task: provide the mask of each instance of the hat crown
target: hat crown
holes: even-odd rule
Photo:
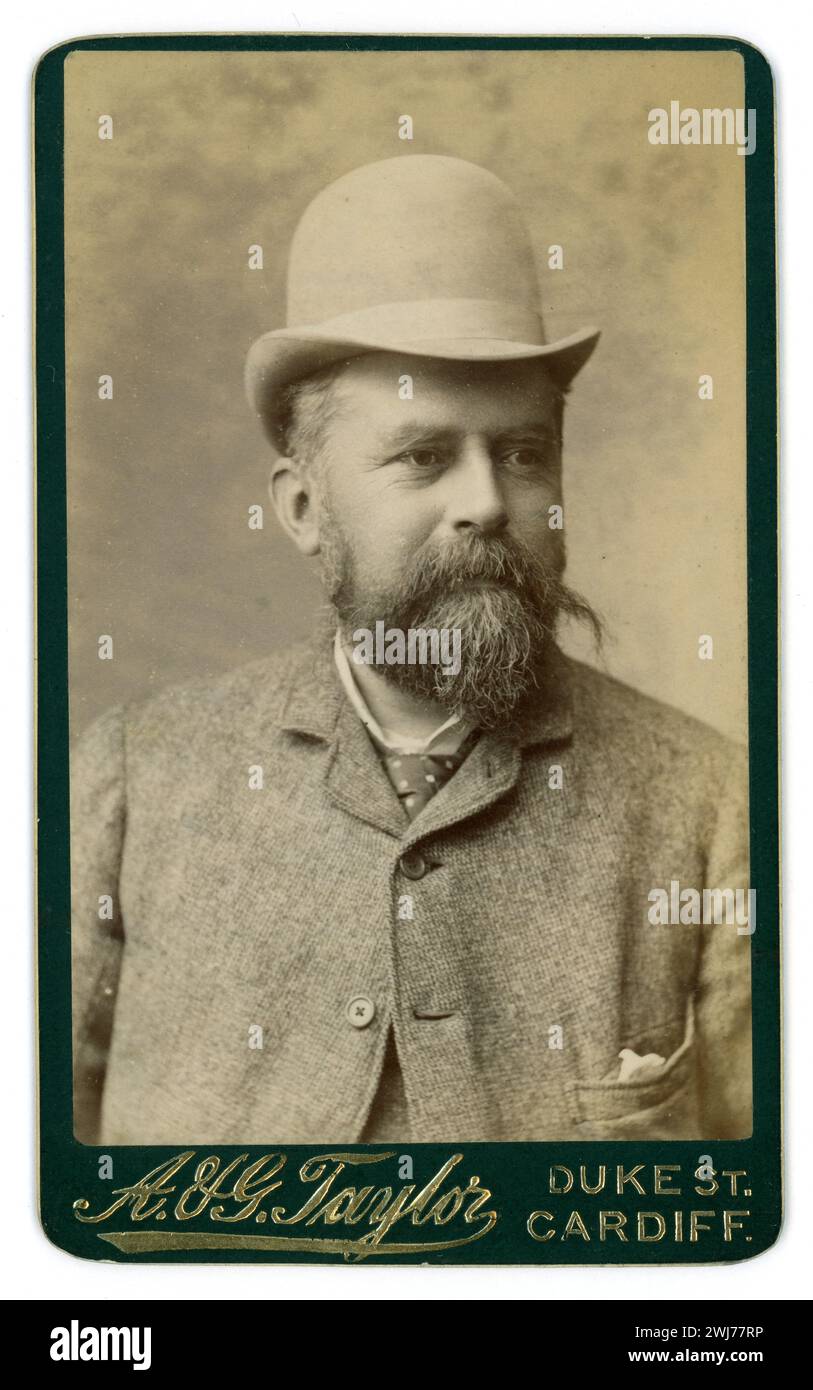
[[[287,317],[288,326],[316,324],[375,305],[422,300],[494,300],[538,311],[538,285],[533,253],[517,199],[501,180],[481,167],[456,158],[433,155],[403,155],[355,169],[325,188],[308,206],[294,234],[289,263]]]

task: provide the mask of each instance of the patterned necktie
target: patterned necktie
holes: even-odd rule
[[[461,765],[474,745],[479,731],[474,729],[455,753],[436,754],[428,753],[416,754],[394,753],[381,755],[382,762],[405,810],[410,820],[414,820],[421,811]]]

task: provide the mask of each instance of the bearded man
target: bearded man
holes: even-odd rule
[[[289,269],[288,327],[264,334],[248,352],[246,390],[274,452],[269,488],[280,524],[302,553],[317,560],[328,603],[310,642],[211,680],[109,711],[83,736],[72,763],[72,838],[75,1133],[87,1143],[318,1143],[743,1137],[751,1133],[750,930],[734,922],[652,921],[652,892],[672,884],[732,894],[748,881],[747,786],[742,750],[706,726],[567,656],[556,642],[562,616],[586,621],[600,641],[599,617],[564,581],[562,461],[564,397],[600,336],[594,328],[546,343],[529,240],[514,195],[488,171],[445,156],[404,156],[355,170],[318,195],[295,234]],[[460,663],[359,660],[358,635],[382,627],[387,634],[458,632]]]

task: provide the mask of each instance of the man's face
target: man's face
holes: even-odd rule
[[[539,363],[496,364],[460,363],[376,353],[348,362],[335,389],[338,408],[330,426],[324,470],[332,515],[352,548],[358,582],[367,588],[391,583],[422,547],[440,547],[474,537],[511,537],[553,561],[561,533],[549,528],[549,507],[560,500],[561,450],[556,436],[555,391]],[[399,382],[404,375],[412,377],[412,399],[400,399]]]
[[[560,608],[579,602],[561,582],[564,560],[563,532],[552,524],[551,508],[561,502],[561,453],[554,388],[539,363],[459,363],[376,353],[348,362],[335,386],[334,405],[317,474],[316,499],[322,578],[349,640],[359,626],[372,631],[379,620],[389,628],[460,628],[462,645],[462,672],[450,678],[435,667],[386,666],[383,674],[406,689],[473,716],[483,725],[504,723],[538,677]],[[404,376],[412,378],[412,398],[402,399]]]

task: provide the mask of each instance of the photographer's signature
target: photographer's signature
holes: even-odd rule
[[[394,1151],[369,1153],[330,1152],[313,1156],[303,1162],[293,1183],[283,1176],[288,1161],[285,1153],[270,1153],[250,1162],[246,1152],[227,1162],[214,1153],[198,1159],[196,1150],[186,1150],[158,1165],[136,1182],[114,1190],[115,1200],[97,1215],[90,1214],[90,1202],[84,1197],[72,1203],[79,1222],[98,1224],[128,1210],[131,1223],[162,1222],[169,1216],[180,1222],[204,1219],[207,1229],[149,1229],[99,1232],[100,1236],[125,1252],[146,1253],[159,1250],[236,1249],[340,1254],[347,1260],[361,1260],[376,1254],[426,1253],[470,1244],[488,1234],[499,1217],[488,1205],[492,1195],[476,1175],[455,1184],[446,1182],[464,1157],[453,1153],[422,1187],[414,1182],[396,1187],[372,1183],[346,1185],[347,1170],[398,1158]],[[286,1230],[297,1228],[292,1235],[266,1234],[244,1228],[240,1233],[227,1232],[223,1227],[249,1221]],[[455,1229],[452,1238],[422,1239],[417,1233],[441,1227]],[[364,1234],[327,1235],[335,1227],[360,1228]],[[296,1180],[310,1189],[305,1195],[295,1189]],[[390,1238],[398,1225],[402,1240]]]

